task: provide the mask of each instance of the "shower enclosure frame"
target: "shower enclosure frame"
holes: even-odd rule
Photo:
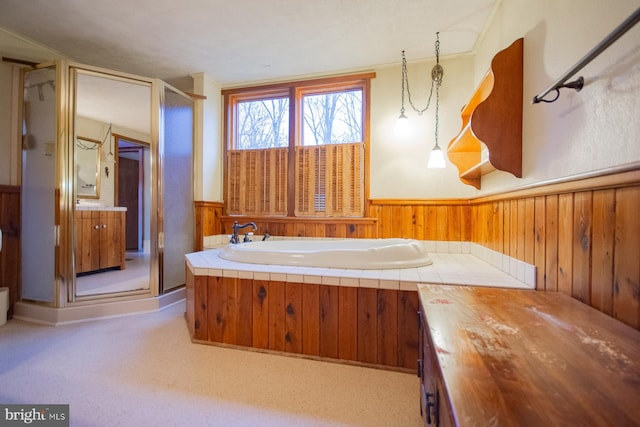
[[[194,107],[192,98],[161,80],[143,77],[63,60],[36,65],[35,69],[55,67],[55,121],[56,125],[55,148],[55,208],[54,231],[55,236],[54,259],[54,275],[51,285],[55,287],[53,301],[36,301],[23,299],[22,302],[56,309],[87,305],[124,301],[162,296],[163,258],[165,248],[163,222],[165,208],[164,203],[164,170],[165,159],[162,151],[165,143],[163,129],[165,117],[164,106],[166,91],[171,91],[184,99],[191,116],[190,148],[190,178],[191,210],[190,221],[193,228],[194,161],[193,112]],[[150,282],[148,290],[96,295],[92,297],[77,297],[75,290],[76,279],[75,264],[75,216],[77,199],[75,169],[75,110],[76,94],[75,77],[77,70],[116,79],[139,82],[150,87],[150,92],[150,185]]]

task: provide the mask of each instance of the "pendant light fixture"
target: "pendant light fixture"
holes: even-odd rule
[[[436,97],[435,116],[435,145],[430,155],[427,168],[445,168],[444,154],[439,146],[438,141],[439,111],[439,90],[442,83],[444,73],[443,68],[439,63],[440,44],[439,37],[439,32],[437,32],[435,45],[436,63],[432,69],[431,74],[431,87],[426,106],[421,109],[416,107],[413,102],[410,90],[405,53],[405,51],[402,51],[402,85],[401,108],[397,127],[400,128],[406,127],[408,119],[405,113],[405,90],[409,104],[414,111],[421,115],[429,108],[435,86]]]
[[[105,143],[108,137],[109,141],[109,151],[105,159],[108,162],[114,162],[114,155],[112,151],[112,137],[111,139],[112,133],[112,124],[110,123],[106,134],[102,144],[104,144],[104,141]]]
[[[105,174],[108,179],[110,172],[108,164],[109,164],[114,165],[115,161],[114,155],[112,151],[112,125],[110,122],[107,132],[103,141],[103,145],[106,141],[108,137],[109,141],[109,151],[105,158],[105,161],[107,164],[105,167]]]

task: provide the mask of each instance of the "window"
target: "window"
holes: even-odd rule
[[[278,97],[256,100],[251,100],[239,101],[237,104],[237,149],[261,149],[283,147],[288,147],[289,143],[289,98]]]
[[[275,85],[262,88],[238,89],[225,91],[226,136],[225,195],[226,208],[229,215],[265,215],[311,217],[360,217],[364,215],[366,129],[368,121],[368,97],[369,80],[375,75],[369,74],[342,78],[327,79]]]

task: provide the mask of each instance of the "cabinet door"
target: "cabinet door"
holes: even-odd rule
[[[428,327],[424,317],[420,313],[420,339],[418,373],[420,380],[420,407],[421,415],[426,426],[451,426],[455,425],[450,414],[449,406],[444,393],[443,383],[438,366],[438,360]]]
[[[95,211],[76,211],[76,253],[75,257],[76,267],[76,273],[81,273],[96,270],[100,268],[100,249],[99,245],[100,237],[100,223],[99,212]]]
[[[91,242],[92,232],[92,220],[90,211],[76,211],[76,252],[75,256],[76,268],[76,273],[82,273],[91,270],[91,258],[92,246]]]
[[[101,211],[99,221],[99,261],[101,269],[116,267],[124,268],[124,250],[123,245],[124,241],[122,223],[123,213],[115,211]]]
[[[113,224],[112,237],[111,257],[114,267],[118,267],[124,271],[126,264],[126,212],[121,211],[117,211],[113,212],[114,216]]]
[[[113,245],[111,236],[113,232],[113,212],[109,211],[101,211],[99,221],[99,261],[101,269],[112,267],[112,250]]]

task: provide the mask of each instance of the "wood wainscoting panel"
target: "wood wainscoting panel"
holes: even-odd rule
[[[261,349],[269,349],[269,294],[268,290],[269,282],[265,280],[253,280],[253,287],[252,312],[252,346]]]
[[[536,259],[536,264],[538,269],[536,289],[541,290],[554,291],[558,290],[558,195],[550,195],[545,197],[545,210],[544,214],[545,218],[544,225],[545,229],[543,238],[544,244],[544,255],[537,253],[541,257]],[[539,266],[544,262],[544,270]]]
[[[320,355],[320,286],[317,284],[305,283],[302,287],[302,353],[309,355]]]
[[[323,357],[339,359],[338,345],[340,341],[334,338],[338,336],[339,324],[338,310],[334,309],[338,306],[339,291],[338,287],[321,285],[319,287],[320,303],[319,356]]]
[[[238,307],[237,314],[238,327],[236,332],[238,345],[247,346],[252,345],[253,339],[253,280],[245,279],[238,279],[237,298],[237,303]]]
[[[615,229],[616,221],[612,221],[615,217],[615,201],[616,191],[612,189],[594,191],[593,195],[592,262],[591,297],[591,305],[601,311],[611,316],[613,312],[613,262]]]
[[[546,200],[544,196],[535,197],[534,204],[535,215],[534,234],[534,248],[533,259],[538,261],[537,265],[540,272],[536,277],[536,289],[545,289],[544,279],[545,277],[546,261],[545,253],[546,245],[545,237],[546,215]]]
[[[587,304],[591,302],[590,286],[591,260],[592,247],[591,243],[592,223],[592,204],[593,192],[589,191],[575,193],[574,198],[573,241],[573,282],[571,288],[571,295],[575,298]]]
[[[377,310],[378,304],[377,295],[379,290],[372,288],[353,288],[357,293],[357,354],[359,359],[364,362],[373,364],[377,362],[378,344],[377,346],[378,328],[378,321]]]
[[[414,291],[399,291],[397,308],[398,314],[397,330],[398,332],[397,344],[398,348],[398,366],[405,367],[412,367],[416,365],[416,361],[418,357],[419,323],[417,315],[419,308],[419,302],[418,293]]]
[[[0,287],[9,287],[9,303],[8,318],[13,318],[13,308],[15,303],[19,298],[21,268],[20,239],[21,234],[20,187],[14,186],[0,185],[0,229],[2,229],[2,251],[0,251]]]
[[[574,193],[568,193],[559,195],[559,211],[558,236],[559,240],[558,251],[558,291],[566,294],[571,295],[571,290],[573,278],[572,276],[573,252],[573,209]]]
[[[285,319],[286,315],[285,308],[285,282],[279,281],[270,281],[268,285],[269,301],[269,328],[268,333],[269,349],[277,351],[285,351],[285,338],[286,330]]]
[[[576,183],[576,192],[564,185],[558,193],[542,194],[543,189],[539,189],[537,194],[526,193],[521,199],[511,192],[508,200],[499,201],[497,206],[501,213],[495,212],[496,195],[485,201],[479,199],[472,202],[473,242],[497,250],[495,242],[503,241],[502,253],[537,266],[536,289],[562,292],[611,316],[635,328],[640,330],[640,237],[640,222],[637,217],[640,210],[640,184],[624,181],[617,187],[612,177],[607,176],[605,188],[585,189],[580,182]],[[491,217],[501,218],[492,221]]]
[[[376,330],[377,334],[376,339],[376,363],[381,365],[394,366],[398,366],[399,351],[397,351],[399,338],[398,321],[398,306],[399,296],[397,291],[384,289],[379,289],[377,292],[377,301],[376,310],[373,317],[377,321]]]
[[[223,202],[212,202],[196,201],[194,204],[194,213],[195,217],[194,228],[194,250],[198,251],[203,249],[203,240],[205,236],[216,235],[224,233],[221,227],[221,219],[224,206]]]
[[[418,303],[417,291],[406,291],[338,286],[302,283],[209,276],[195,276],[187,271],[187,305],[186,316],[192,338],[195,342],[212,343],[327,359],[332,359],[360,363],[369,366],[382,366],[409,372],[415,370],[417,362],[418,330],[416,318]]]
[[[304,284],[289,282],[285,284],[285,310],[286,314],[285,319],[285,351],[293,353],[303,353],[303,323],[304,319],[303,302],[303,290]],[[314,323],[312,319],[311,323]]]
[[[338,287],[338,317],[339,321],[338,332],[338,358],[344,360],[357,360],[358,356],[358,347],[357,343],[358,337],[358,288],[348,287]]]
[[[623,322],[640,330],[640,265],[639,261],[640,247],[640,221],[638,217],[640,213],[640,186],[618,189],[616,193],[615,220],[616,225],[615,230],[613,296],[613,316]]]

